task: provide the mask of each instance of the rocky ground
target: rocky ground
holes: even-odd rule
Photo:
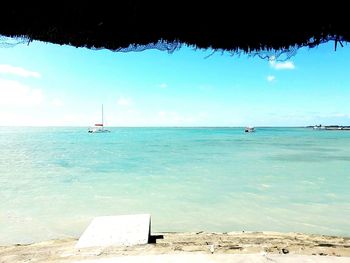
[[[192,255],[212,256],[213,261],[217,256],[222,262],[227,254],[254,254],[264,256],[267,261],[269,255],[276,258],[284,258],[286,259],[300,255],[307,255],[319,258],[321,256],[328,259],[343,257],[342,261],[333,261],[336,262],[350,262],[350,238],[344,237],[313,235],[294,233],[254,232],[207,233],[203,232],[196,233],[162,233],[154,234],[150,244],[126,247],[113,247],[76,249],[75,246],[77,239],[68,239],[54,240],[26,245],[16,245],[0,247],[0,263],[37,262],[111,262],[113,261],[105,261],[112,258],[124,258],[122,256],[129,259],[135,256],[143,257],[153,255],[175,255],[189,257]],[[271,260],[277,262],[293,262],[291,261],[279,261]],[[179,262],[170,260],[169,262]]]

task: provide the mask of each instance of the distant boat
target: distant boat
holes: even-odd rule
[[[88,132],[91,133],[105,133],[110,132],[110,131],[104,128],[104,123],[103,125],[104,120],[103,109],[103,104],[102,107],[102,122],[100,123],[95,124],[94,127],[89,128]]]
[[[255,132],[255,128],[253,127],[246,127],[245,130],[245,132]]]

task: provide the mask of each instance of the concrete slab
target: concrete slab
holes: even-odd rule
[[[79,239],[75,247],[77,248],[94,247],[119,246],[127,246],[143,244],[147,244],[150,236],[151,218],[150,214],[136,214],[134,215],[103,216],[94,218],[93,220]]]

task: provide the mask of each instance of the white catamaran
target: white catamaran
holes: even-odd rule
[[[102,106],[102,122],[100,123],[95,124],[94,127],[89,128],[88,132],[91,133],[103,133],[110,132],[110,131],[104,128],[104,123],[103,125],[104,120],[103,109],[103,103]]]

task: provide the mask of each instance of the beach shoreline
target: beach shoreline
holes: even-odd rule
[[[119,247],[96,247],[80,249],[75,248],[78,239],[71,238],[52,240],[25,245],[0,246],[0,262],[9,263],[30,261],[35,262],[83,262],[87,260],[93,262],[97,260],[107,259],[115,257],[135,257],[175,255],[179,256],[192,255],[227,255],[238,254],[243,255],[247,254],[264,256],[269,255],[278,255],[287,257],[299,255],[309,256],[336,257],[348,257],[350,261],[350,237],[331,236],[321,235],[313,235],[298,233],[260,232],[242,232],[212,233],[202,232],[184,233],[152,233],[153,243],[143,245]]]

